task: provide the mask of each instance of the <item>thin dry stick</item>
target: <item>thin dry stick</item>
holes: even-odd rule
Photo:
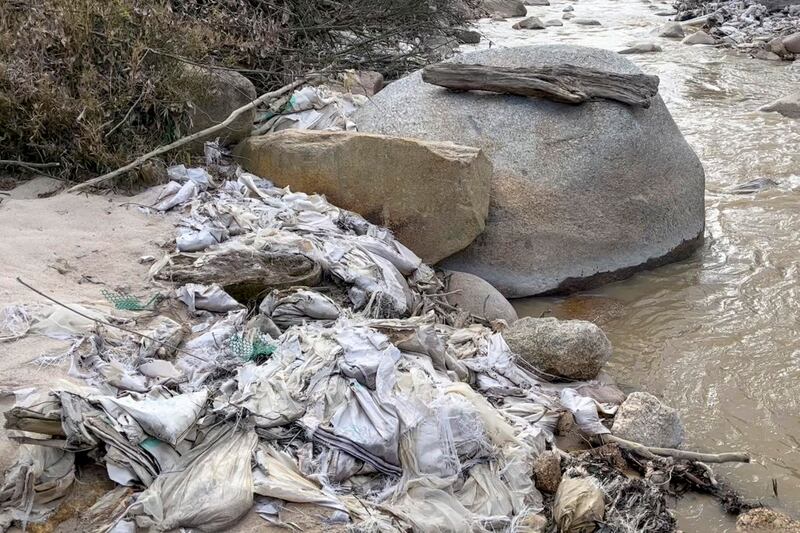
[[[641,444],[608,434],[600,436],[605,441],[614,442],[622,447],[638,453],[646,458],[652,458],[652,456],[668,456],[679,459],[709,463],[741,462],[750,463],[750,458],[749,454],[742,452],[732,452],[715,454],[694,452],[668,448],[664,448],[645,446]]]
[[[74,186],[66,192],[75,192],[93,186],[121,175],[140,166],[150,159],[201,138],[206,137],[224,129],[228,126],[240,115],[271,99],[279,96],[301,85],[306,82],[306,78],[302,78],[277,90],[264,94],[247,104],[235,110],[222,122],[176,141],[168,145],[160,147],[139,157],[132,162],[118,169]]]
[[[161,341],[152,337],[133,330],[98,319],[81,312],[63,303],[35,288],[17,277],[16,281],[35,293],[56,304],[82,317],[101,325],[117,329],[152,341],[156,343],[170,348],[193,357],[200,358],[192,353],[175,345]]]

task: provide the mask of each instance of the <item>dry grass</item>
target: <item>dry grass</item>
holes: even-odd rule
[[[194,96],[204,88],[190,85],[182,75],[186,62],[239,70],[253,81],[260,92],[280,86],[308,70],[358,68],[379,70],[391,78],[424,64],[428,56],[427,39],[465,21],[470,0],[7,0],[0,2],[0,159],[60,163],[60,175],[76,181],[117,168],[134,156],[181,137],[188,127],[188,111]]]

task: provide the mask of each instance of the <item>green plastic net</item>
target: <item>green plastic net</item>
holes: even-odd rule
[[[246,339],[240,335],[235,335],[230,338],[229,344],[229,348],[232,354],[237,357],[246,361],[252,361],[257,363],[261,363],[270,357],[275,351],[275,345],[258,338],[251,341]]]
[[[116,309],[134,311],[152,310],[157,303],[161,300],[162,296],[161,294],[156,294],[145,303],[136,297],[128,294],[103,289],[101,292],[108,301],[113,304]]]

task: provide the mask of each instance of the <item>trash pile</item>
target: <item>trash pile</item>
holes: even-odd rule
[[[777,57],[765,56],[764,59],[775,59],[794,60],[799,49],[796,44],[783,47],[782,40],[800,31],[800,5],[787,5],[771,10],[765,3],[754,0],[728,0],[709,2],[694,0],[678,1],[675,6],[678,11],[676,20],[682,21],[701,17],[705,19],[704,26],[708,34],[727,46],[747,50],[770,52]]]
[[[0,529],[45,520],[76,484],[76,464],[91,461],[103,466],[117,486],[81,516],[83,530],[125,532],[195,528],[201,531],[227,531],[251,509],[269,523],[286,525],[284,512],[294,504],[314,504],[320,525],[340,524],[366,531],[541,531],[554,522],[563,532],[591,531],[600,520],[611,527],[671,531],[675,526],[663,499],[670,484],[663,470],[676,464],[670,459],[638,460],[645,478],[632,480],[621,474],[629,454],[612,443],[575,456],[558,449],[555,437],[565,420],[574,421],[586,439],[605,434],[617,406],[591,399],[596,382],[551,383],[511,352],[502,335],[504,322],[490,323],[449,306],[437,274],[383,228],[328,203],[325,198],[274,187],[270,182],[225,164],[217,149],[210,147],[207,168],[174,167],[152,211],[183,210],[174,251],[151,265],[153,282],[165,296],[143,312],[130,305],[113,316],[81,308],[82,316],[63,308],[37,309],[21,306],[5,309],[5,328],[14,339],[34,332],[73,340],[63,357],[71,375],[85,384],[52,383],[46,388],[13,391],[15,406],[4,415],[11,438],[21,444],[17,461],[0,486]],[[555,482],[538,473],[545,458]]]

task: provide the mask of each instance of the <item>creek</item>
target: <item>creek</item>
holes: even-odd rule
[[[800,208],[800,122],[772,113],[758,113],[758,107],[798,89],[800,66],[792,63],[760,61],[726,48],[682,45],[679,39],[658,38],[653,32],[671,19],[652,14],[668,4],[635,0],[551,0],[551,6],[528,6],[528,13],[544,20],[559,18],[565,5],[573,6],[575,16],[600,20],[601,26],[579,26],[566,19],[563,26],[537,30],[512,30],[515,19],[480,22],[477,29],[485,36],[480,45],[462,46],[462,50],[555,43],[566,43],[620,50],[635,42],[652,41],[663,47],[662,53],[626,55],[647,73],[660,76],[660,94],[686,138],[701,159],[706,173],[706,230],[704,247],[688,260],[636,275],[630,279],[564,298],[533,298],[514,301],[520,316],[551,316],[594,320],[604,328],[615,348],[608,370],[625,390],[644,390],[655,394],[680,411],[687,433],[686,448],[704,451],[748,450],[754,456],[751,464],[716,467],[717,471],[741,493],[796,516],[800,514],[800,303]],[[715,500],[691,495],[679,501],[677,512],[681,530],[704,532],[735,531],[735,520],[722,512]],[[777,183],[752,194],[733,194],[730,188],[760,178]],[[777,480],[778,498],[773,497],[772,480]]]

